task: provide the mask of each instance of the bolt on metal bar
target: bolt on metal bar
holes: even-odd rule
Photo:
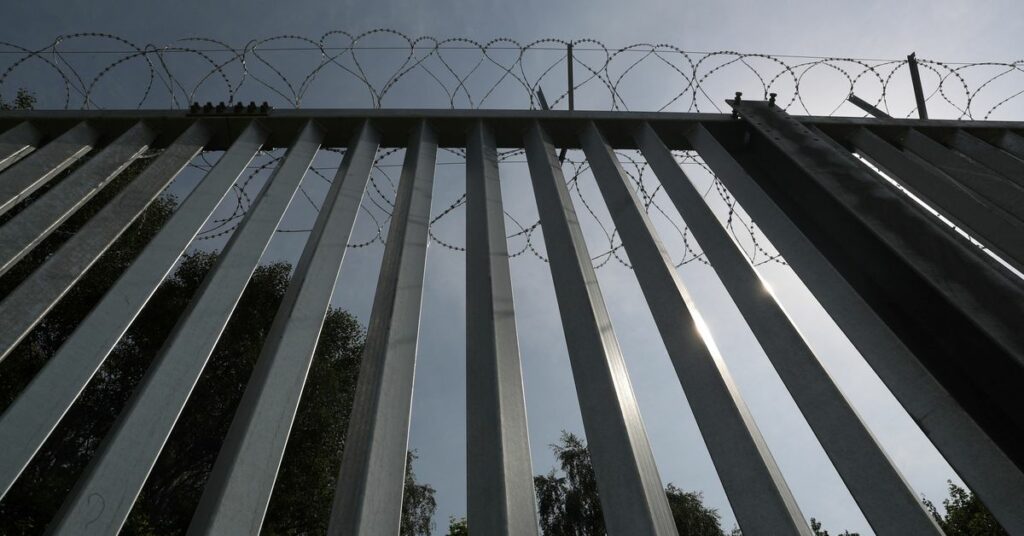
[[[907,57],[909,70],[914,91],[919,117],[921,119],[928,119],[928,114],[926,106],[926,101],[923,90],[917,61],[916,57],[916,53],[912,53]]]
[[[1002,211],[994,210],[990,204],[946,175],[927,168],[922,162],[914,160],[902,151],[864,127],[859,127],[851,132],[847,138],[860,154],[915,194],[928,202],[931,206],[957,225],[969,231],[971,235],[981,243],[997,252],[1018,270],[1024,270],[1024,227],[1015,219],[1011,218]]]
[[[526,134],[525,142],[528,164],[541,223],[582,417],[592,459],[608,534],[614,536],[635,534],[670,535],[677,534],[624,361],[565,182],[552,142],[539,123],[533,120]]]
[[[480,120],[470,132],[466,144],[466,276],[467,338],[466,343],[467,421],[467,493],[468,519],[476,533],[499,535],[536,535],[538,524],[527,424],[527,420],[506,237],[497,152],[493,134],[488,125]]]
[[[941,534],[936,524],[839,389],[782,307],[766,289],[766,285],[740,248],[731,238],[664,145],[656,146],[649,144],[641,148],[670,198],[677,208],[773,366],[871,526],[879,534]]]
[[[0,498],[6,493],[97,371],[153,293],[251,160],[267,137],[267,130],[252,122],[238,137],[229,149],[172,215],[164,226],[120,277],[61,347],[0,417],[0,443],[5,447],[0,453]]]
[[[1001,211],[1024,225],[1024,188],[978,165],[948,149],[940,143],[914,129],[909,129],[905,133],[901,143],[905,148],[918,156],[930,165],[937,168],[961,185],[975,193],[995,210]]]
[[[156,131],[144,123],[138,122],[68,176],[0,228],[0,274],[4,273],[48,236],[146,150],[156,136]]]
[[[1006,152],[962,129],[956,129],[948,140],[949,145],[954,149],[964,155],[998,173],[1003,177],[1020,187],[1024,187],[1024,161],[1015,158]]]
[[[30,153],[35,150],[42,138],[42,133],[28,121],[24,121],[0,134],[0,171],[2,171]]]
[[[279,166],[264,186],[258,200],[236,230],[147,373],[96,454],[55,518],[51,531],[55,535],[97,536],[117,533],[121,528],[174,426],[235,307],[319,147],[324,132],[313,122],[308,121]]]
[[[871,115],[877,118],[887,119],[891,119],[891,116],[882,111],[876,107],[865,101],[854,94],[850,93],[847,100]]]
[[[91,150],[99,139],[99,131],[87,122],[81,122],[57,138],[30,154],[0,176],[0,215],[5,213],[36,190],[47,183],[65,169]]]
[[[436,134],[426,121],[421,121],[416,127],[407,147],[369,323],[350,422],[335,492],[328,534],[350,536],[392,536],[399,531],[400,526],[419,323],[437,145]]]
[[[364,191],[370,175],[381,135],[366,121],[351,141],[324,201],[268,335],[189,527],[189,534],[256,534],[260,531],[307,377]]]
[[[1024,285],[997,262],[964,241],[957,239],[944,224],[895,190],[865,166],[854,164],[848,152],[840,151],[783,112],[760,102],[746,102],[736,105],[754,130],[748,144],[735,146],[736,155],[793,219],[800,218],[801,228],[829,258],[915,354],[1019,467],[1023,467],[1024,416],[1018,410],[1024,399],[1019,387],[1024,378],[1024,334],[1018,327],[1024,312]]]
[[[183,133],[151,164],[109,202],[43,264],[0,302],[0,360],[6,358],[14,348],[89,268],[157,197],[174,178],[202,149],[211,136],[211,130],[205,123],[196,122]]]
[[[654,318],[739,524],[746,534],[812,534],[746,405],[710,333],[702,331],[703,320],[632,187],[613,150],[595,124],[589,123],[582,135],[582,144],[591,168]],[[635,134],[636,142],[652,167],[665,181],[669,179],[666,166],[678,167],[669,151],[646,123]]]
[[[913,354],[813,243],[753,179],[705,127],[699,125],[686,133],[690,142],[705,162],[761,230],[903,407],[972,490],[978,494],[1004,527],[1012,532],[1024,530],[1024,511],[1019,508],[1019,497],[1024,496],[1024,475]]]

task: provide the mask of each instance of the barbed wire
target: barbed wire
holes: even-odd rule
[[[779,94],[778,105],[791,113],[815,115],[864,115],[846,100],[853,93],[891,115],[909,117],[915,113],[906,60],[800,56],[728,51],[693,52],[668,44],[638,43],[613,48],[595,39],[542,39],[525,43],[506,37],[483,42],[461,37],[414,37],[392,29],[381,28],[359,33],[336,30],[314,38],[297,35],[280,35],[251,40],[239,47],[209,37],[187,37],[164,45],[138,44],[113,34],[89,32],[60,35],[42,46],[32,47],[0,41],[0,101],[20,88],[34,88],[39,107],[97,109],[120,107],[181,109],[200,101],[268,101],[275,107],[539,108],[538,92],[543,89],[552,108],[566,107],[571,92],[577,108],[690,112],[722,112],[722,97],[740,89],[751,95]],[[930,116],[963,119],[990,119],[1021,103],[1024,84],[1024,61],[960,63],[919,59]],[[674,257],[675,264],[707,263],[679,215],[663,206],[662,189],[642,158],[626,150],[618,154],[650,218],[660,220],[680,245]],[[712,178],[705,195],[753,263],[782,262],[724,187],[695,153],[676,153],[680,164]],[[370,234],[352,238],[351,249],[384,244],[396,185],[388,159],[402,151],[388,148],[379,152],[360,211],[370,220]],[[579,209],[601,232],[608,246],[593,257],[596,268],[614,262],[629,267],[616,231],[580,183],[589,178],[586,160],[571,154],[565,160],[566,181]],[[231,233],[252,204],[256,179],[270,171],[281,158],[280,152],[266,152],[232,191],[233,206],[209,222],[196,239],[209,241]],[[547,261],[535,238],[540,222],[506,212],[510,257],[529,255]],[[465,251],[461,241],[437,231],[443,221],[465,207],[464,193],[442,205],[430,224],[430,241],[452,251]],[[313,166],[311,174],[329,185],[335,168]],[[508,150],[498,155],[504,164],[522,163],[522,150]],[[320,207],[304,182],[301,201],[317,212]],[[202,172],[213,166],[205,153],[192,164]],[[446,150],[455,165],[464,162],[464,151]],[[284,228],[281,233],[308,233],[308,228]],[[568,87],[568,66],[574,71],[572,88]]]

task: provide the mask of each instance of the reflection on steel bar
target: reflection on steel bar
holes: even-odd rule
[[[854,104],[871,115],[877,118],[883,118],[888,119],[892,117],[890,116],[876,107],[856,96],[855,94],[851,93],[848,97],[848,101]]]
[[[973,491],[978,494],[1004,527],[1013,532],[1024,529],[1024,511],[1019,508],[1019,497],[1024,496],[1024,475],[1007,457],[920,362],[793,222],[702,125],[688,132],[689,139],[704,161],[757,224],[833,320],[909,414]]]
[[[589,163],[645,296],[722,483],[741,528],[748,534],[812,534],[742,398],[722,357],[709,332],[701,332],[701,317],[646,214],[615,154],[592,122],[584,131],[582,141]],[[671,154],[647,124],[636,133],[637,144],[649,163],[664,183],[670,179],[667,166],[680,170]]]
[[[952,148],[994,171],[998,172],[1004,177],[1019,186],[1024,188],[1024,161],[1018,159],[962,129],[956,129],[949,138],[948,143]]]
[[[902,144],[906,149],[915,154],[930,165],[937,168],[956,181],[960,185],[975,193],[995,210],[1002,212],[1024,225],[1024,190],[1018,185],[948,149],[938,142],[914,129],[909,129],[904,134]]]
[[[1024,312],[1024,286],[1019,279],[973,246],[953,236],[948,227],[895,190],[865,166],[851,164],[850,157],[776,109],[757,101],[735,105],[755,128],[747,144],[733,146],[733,154],[869,304],[1019,467],[1024,467],[1024,416],[1016,409],[1024,406],[1024,395],[1019,388],[1024,379],[1024,333],[1019,328]]]
[[[26,157],[0,176],[0,214],[5,213],[36,190],[47,183],[62,171],[91,150],[99,138],[99,131],[87,122],[81,122],[62,135]]]
[[[614,332],[564,178],[551,141],[538,122],[533,122],[526,135],[525,144],[529,168],[571,365],[608,533],[612,536],[636,534],[665,535],[677,534],[620,348]]]
[[[860,154],[922,199],[954,223],[968,231],[978,241],[997,252],[1018,270],[1024,270],[1024,225],[1002,211],[994,210],[987,202],[946,175],[930,169],[920,160],[916,160],[866,128],[860,127],[851,132],[848,139]]]
[[[466,281],[467,481],[468,519],[476,533],[499,535],[536,535],[538,523],[527,426],[526,411],[515,318],[496,145],[490,128],[482,121],[468,134],[466,152]]]
[[[42,137],[42,133],[26,120],[0,134],[0,172],[35,150]]]
[[[197,122],[183,133],[153,162],[110,201],[51,256],[0,303],[0,360],[7,357],[13,349],[104,252],[150,204],[203,147],[210,137],[210,131],[205,123]]]
[[[392,536],[398,533],[400,526],[418,332],[437,146],[436,134],[426,121],[421,121],[408,144],[393,211],[365,343],[352,412],[335,493],[328,533],[337,536]]]
[[[936,524],[836,385],[779,303],[775,299],[741,250],[733,241],[665,147],[661,144],[658,159],[652,160],[649,154],[654,147],[648,146],[645,152],[662,185],[682,216],[742,315],[871,526],[879,534],[941,534]]]
[[[928,115],[926,106],[926,102],[923,90],[916,57],[916,53],[911,53],[907,58],[918,111],[920,119],[928,119]]]
[[[70,175],[52,188],[0,228],[0,274],[4,273],[19,260],[36,246],[112,180],[144,151],[156,136],[156,132],[143,122],[138,122],[101,151],[90,158]]]
[[[379,133],[367,122],[352,141],[334,178],[269,332],[260,355],[190,525],[189,534],[258,534],[260,530],[304,386],[363,194],[373,165],[379,141]]]
[[[114,534],[120,530],[147,478],[239,299],[318,149],[322,136],[320,128],[311,121],[305,126],[271,178],[267,180],[256,203],[236,230],[162,348],[159,354],[58,514],[51,531],[54,535],[96,536]]]
[[[0,443],[5,447],[0,453],[0,498],[4,495],[94,375],[184,250],[254,156],[267,136],[266,131],[254,123],[244,130],[233,144],[184,202],[55,354],[0,418]]]

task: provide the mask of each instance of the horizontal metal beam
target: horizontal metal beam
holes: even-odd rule
[[[494,129],[497,147],[521,147],[523,135],[533,120],[541,121],[556,147],[581,148],[578,136],[588,121],[595,121],[607,134],[608,142],[616,149],[636,147],[629,133],[645,121],[661,131],[660,125],[704,123],[708,128],[741,131],[743,127],[728,114],[575,110],[518,110],[502,109],[480,110],[414,109],[275,109],[258,119],[272,132],[267,147],[287,147],[306,120],[317,120],[326,130],[324,145],[330,147],[344,147],[365,119],[372,119],[381,134],[383,147],[403,147],[420,120],[429,121],[441,147],[464,147],[466,134],[477,120],[486,120]],[[183,110],[38,110],[36,111],[0,111],[0,128],[11,128],[28,119],[47,136],[54,137],[78,122],[88,120],[104,132],[121,132],[139,120],[146,120],[164,135],[155,143],[157,147],[165,145],[190,122],[202,117],[215,118],[215,133],[207,149],[223,151],[252,118],[245,115],[192,114]],[[982,133],[982,138],[988,139],[1001,129],[1024,130],[1024,122],[897,119],[845,117],[797,116],[800,123],[841,128],[864,126],[883,128],[910,127],[929,130],[963,128]],[[690,150],[686,138],[665,132],[662,140],[672,150]]]

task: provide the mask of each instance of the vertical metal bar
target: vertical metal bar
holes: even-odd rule
[[[0,214],[4,213],[31,194],[92,149],[99,137],[99,132],[87,122],[81,122],[60,136],[20,161],[13,167],[0,175]]]
[[[1024,162],[1014,157],[963,129],[958,128],[952,134],[948,141],[952,148],[994,171],[1021,187],[1024,187]]]
[[[887,185],[865,166],[854,164],[850,156],[792,119],[783,111],[760,102],[732,103],[752,128],[747,142],[730,146],[736,158],[783,209],[891,329],[1020,469],[1024,467],[1024,417],[1018,409],[1024,404],[1024,395],[1019,388],[1024,380],[1024,333],[1018,327],[1024,315],[1024,288],[1019,279],[965,241],[954,238],[944,224]]]
[[[928,119],[927,109],[916,57],[916,53],[911,53],[907,58],[917,106],[919,117],[921,119]]]
[[[948,176],[931,170],[910,158],[900,150],[864,127],[860,127],[852,131],[847,138],[859,153],[924,200],[950,220],[965,229],[981,243],[999,253],[1018,270],[1024,270],[1024,226],[1001,211],[995,210],[975,193],[961,186]]]
[[[959,184],[975,193],[996,210],[1000,211],[1024,224],[1024,188],[978,165],[948,149],[938,142],[914,129],[908,129],[902,138],[902,143],[904,147],[955,180]]]
[[[854,104],[871,115],[877,118],[883,118],[887,119],[892,117],[869,103],[858,97],[855,94],[851,93],[848,97],[848,101]]]
[[[210,127],[206,123],[198,122],[191,126],[151,164],[93,217],[52,256],[0,302],[0,360],[6,357],[12,350],[103,253],[149,205],[204,146],[211,137]]]
[[[74,402],[185,249],[265,141],[268,132],[253,122],[243,132],[157,234],[81,323],[57,352],[0,417],[0,443],[5,447],[0,453],[0,498],[5,494]]]
[[[0,134],[0,172],[35,150],[42,137],[42,133],[29,122],[25,121],[10,129]]]
[[[334,498],[328,534],[350,536],[392,536],[398,533],[400,525],[418,330],[438,136],[424,120],[416,128],[407,148],[367,333],[352,413]]]
[[[138,122],[96,155],[91,158],[69,176],[39,198],[0,228],[0,274],[4,273],[19,260],[36,246],[111,181],[149,147],[157,132],[143,122]]]
[[[774,246],[912,418],[972,490],[978,494],[1004,527],[1012,532],[1024,531],[1024,510],[1019,508],[1019,497],[1024,496],[1024,476],[998,447],[942,386],[805,235],[703,126],[698,125],[687,133],[687,139]]]
[[[479,121],[474,124],[467,140],[466,185],[467,398],[468,518],[476,533],[499,535],[536,535],[538,525],[523,386],[508,258],[496,146],[493,133],[487,124]]]
[[[568,108],[570,111],[574,110],[574,91],[575,87],[574,80],[574,69],[573,46],[571,42],[567,44],[567,62]]]
[[[1024,160],[1024,137],[1010,130],[1003,130],[999,136],[996,144],[1002,149],[1019,159]]]
[[[585,242],[550,138],[538,122],[533,121],[526,134],[525,147],[557,299],[584,425],[598,485],[608,535],[615,536],[634,534],[669,535],[677,534],[620,348],[614,333]]]
[[[69,495],[53,523],[51,533],[57,535],[110,535],[119,531],[128,515],[146,479],[247,284],[319,147],[324,132],[314,123],[308,120],[278,168],[262,189],[259,200],[248,212],[162,348],[160,353],[83,475]]]
[[[740,394],[710,333],[701,333],[701,317],[634,191],[615,154],[593,123],[588,123],[582,135],[583,149],[651,310],[669,355],[740,526],[747,534],[812,534]],[[657,171],[666,165],[651,145],[661,143],[645,123],[634,137]],[[676,164],[670,153],[661,146],[671,165]]]
[[[325,199],[269,333],[190,525],[188,534],[256,534],[260,531],[318,340],[364,191],[374,162],[381,135],[366,121],[350,143]]]
[[[645,125],[640,136],[640,148],[691,231],[810,426],[873,529],[879,534],[941,534],[939,528],[833,381],[783,309],[765,289],[765,285],[745,255],[733,241],[665,146],[649,126]]]

